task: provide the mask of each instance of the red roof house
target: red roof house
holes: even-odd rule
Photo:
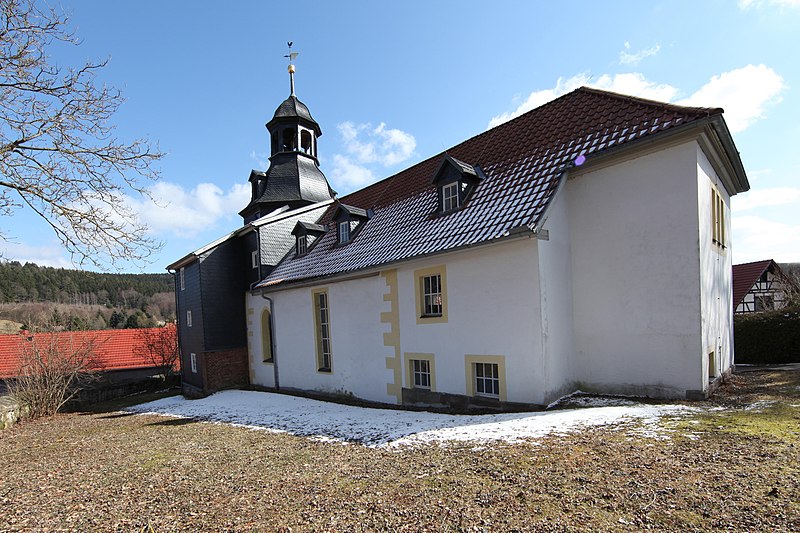
[[[176,329],[171,323],[163,328],[143,328],[139,329],[72,331],[52,333],[38,333],[28,334],[24,332],[14,335],[0,335],[0,379],[13,378],[19,370],[20,356],[26,344],[34,342],[41,346],[46,346],[56,335],[59,343],[69,343],[75,346],[85,346],[92,343],[94,354],[92,369],[104,372],[128,371],[154,369],[158,367],[145,354],[144,340],[146,336],[167,331],[174,336]]]

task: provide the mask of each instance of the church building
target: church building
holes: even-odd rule
[[[168,266],[175,273],[184,394],[197,397],[230,387],[253,387],[334,397],[346,396],[383,404],[488,409],[540,407],[573,390],[664,398],[703,398],[730,372],[733,363],[730,198],[750,186],[721,109],[679,106],[582,87],[354,193],[338,198],[319,166],[318,142],[323,130],[294,92],[294,67],[290,65],[291,92],[269,122],[270,168],[250,173],[251,199],[241,212],[243,226]]]

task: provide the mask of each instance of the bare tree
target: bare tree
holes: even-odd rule
[[[8,382],[9,392],[24,409],[27,417],[35,418],[54,415],[86,385],[95,379],[96,360],[94,339],[85,335],[79,335],[69,332],[59,332],[45,326],[46,332],[34,334],[20,335],[19,360],[15,378]]]
[[[97,83],[96,74],[108,61],[89,62],[79,68],[65,69],[51,62],[46,49],[55,42],[80,43],[67,27],[67,18],[61,13],[33,0],[0,0],[0,215],[8,215],[20,208],[29,208],[46,220],[78,265],[114,266],[125,260],[142,264],[161,244],[150,238],[125,199],[126,193],[147,194],[146,184],[159,177],[153,163],[164,155],[145,140],[123,141],[116,137],[110,119],[123,101],[120,91]]]
[[[177,329],[174,324],[169,324],[160,328],[153,328],[143,329],[138,333],[139,341],[138,350],[152,366],[160,368],[165,379],[174,373],[179,359],[179,350],[177,338]]]

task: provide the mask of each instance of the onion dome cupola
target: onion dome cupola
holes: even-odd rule
[[[287,205],[292,209],[331,199],[335,193],[330,187],[325,176],[320,169],[317,154],[317,140],[322,134],[320,126],[313,118],[307,106],[298,99],[294,93],[294,75],[295,69],[292,60],[298,55],[290,50],[289,56],[290,96],[278,106],[272,119],[266,124],[270,137],[270,167],[264,172],[252,171],[249,180],[252,187],[252,195],[250,203],[240,212],[245,224]]]

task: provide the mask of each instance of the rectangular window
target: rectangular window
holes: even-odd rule
[[[442,191],[443,211],[448,211],[459,207],[459,192],[458,181],[442,186]]]
[[[314,303],[316,333],[317,349],[317,357],[318,371],[323,372],[332,372],[331,360],[332,356],[331,343],[330,320],[328,294],[324,291],[313,293]]]
[[[339,242],[344,243],[349,242],[350,238],[350,221],[342,221],[344,222],[339,222],[338,229]]]
[[[179,271],[180,290],[182,291],[185,290],[185,269],[181,268]]]
[[[448,305],[446,265],[440,265],[429,268],[414,270],[415,295],[417,318],[417,324],[447,323],[448,319]]]
[[[441,276],[437,274],[429,276],[424,276],[422,280],[423,289],[423,317],[442,317],[442,299]]]
[[[302,255],[306,255],[306,252],[308,252],[308,237],[305,235],[297,235],[297,254],[298,256]]]
[[[431,389],[431,375],[430,362],[427,360],[413,359],[410,361],[411,365],[411,371],[413,379],[413,387],[416,388]]]
[[[251,265],[253,269],[255,269],[259,267],[259,262],[258,251],[253,251],[251,254]]]
[[[500,393],[500,384],[498,364],[490,363],[474,363],[475,389],[475,393],[482,396],[499,397]]]
[[[197,369],[196,354],[194,353],[190,353],[190,366],[191,370],[193,373],[197,373]]]
[[[187,327],[192,327],[192,314],[191,310],[187,310],[186,315],[186,321]]]
[[[725,222],[726,208],[725,203],[719,192],[714,188],[712,188],[711,200],[712,202],[711,208],[712,216],[712,240],[714,244],[724,248],[726,245],[726,220]]]

